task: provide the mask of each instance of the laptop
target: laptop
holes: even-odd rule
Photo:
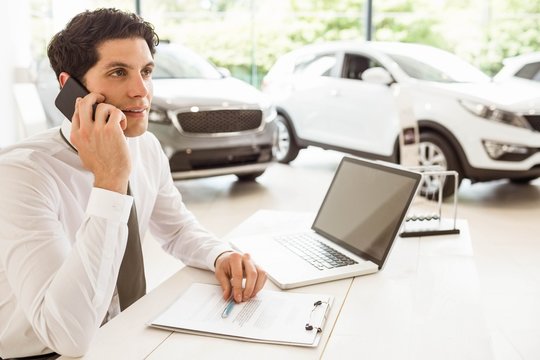
[[[382,269],[386,261],[404,218],[419,186],[421,175],[396,165],[348,157],[344,157],[338,167],[311,228],[300,232],[265,234],[234,238],[229,241],[235,249],[248,253],[266,271],[269,278],[282,289],[288,289],[328,281],[374,273]]]

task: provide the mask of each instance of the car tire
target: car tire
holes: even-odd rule
[[[458,188],[462,179],[460,163],[453,149],[445,139],[437,133],[429,132],[420,132],[419,157],[419,162],[421,166],[439,166],[446,170],[454,170],[458,172]],[[421,186],[420,191],[421,195],[429,199],[438,200],[440,185],[438,179],[434,177],[427,176]],[[450,176],[445,179],[443,189],[443,198],[454,195],[454,176]]]
[[[279,163],[287,164],[294,160],[297,156],[300,150],[296,143],[289,123],[286,118],[279,114],[276,119],[276,123],[278,131],[278,138],[275,151],[276,159]]]
[[[260,176],[264,173],[264,171],[260,171],[258,172],[242,174],[236,174],[237,177],[239,181],[245,182],[254,181]]]
[[[517,185],[525,185],[534,180],[538,178],[539,177],[523,177],[525,178],[520,178],[510,179],[510,182]]]

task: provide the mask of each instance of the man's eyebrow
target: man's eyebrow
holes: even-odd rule
[[[133,66],[126,63],[122,62],[115,61],[115,62],[108,63],[105,67],[107,69],[122,67],[121,68],[133,69]],[[154,65],[154,61],[151,61],[146,64],[142,67],[153,67]]]

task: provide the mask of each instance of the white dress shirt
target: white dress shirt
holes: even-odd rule
[[[213,270],[216,257],[231,248],[205,230],[185,207],[180,194],[172,181],[168,161],[154,135],[149,133],[128,140],[132,163],[130,186],[133,197],[93,187],[93,175],[83,168],[76,152],[62,138],[57,127],[0,151],[0,358],[17,357],[54,352],[70,356],[82,356],[108,312],[109,316],[120,312],[115,289],[116,281],[127,240],[127,222],[133,200],[136,204],[141,237],[149,230],[165,250],[188,265]],[[66,120],[62,126],[62,131],[69,140],[70,123]]]

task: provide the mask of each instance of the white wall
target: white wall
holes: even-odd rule
[[[0,76],[0,119],[0,148],[10,145],[25,137],[44,130],[47,126],[45,116],[34,84],[35,66],[31,51],[32,31],[32,21],[29,4],[30,0],[19,0],[10,4],[10,11],[0,12],[0,33],[8,35],[6,41],[2,46],[4,50],[0,59],[0,69],[2,69],[2,76]],[[54,21],[54,32],[59,31],[76,14],[88,8],[90,1],[86,0],[80,1],[52,0],[52,10]]]
[[[14,55],[12,49],[14,49],[14,35],[13,18],[10,16],[11,12],[7,11],[0,12],[0,33],[4,34],[8,34],[6,41],[3,45],[4,49],[0,58],[0,69],[2,69],[2,76],[0,76],[0,107],[1,111],[0,120],[0,148],[13,143],[18,139],[17,132],[17,124],[14,111],[14,100],[12,90],[13,77],[14,73],[13,68],[13,62]]]

